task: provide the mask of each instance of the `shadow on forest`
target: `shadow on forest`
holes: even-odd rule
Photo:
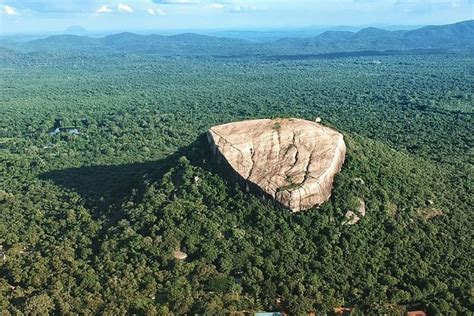
[[[209,150],[207,142],[202,134],[198,139],[188,146],[182,148],[163,159],[156,161],[121,165],[93,166],[57,170],[41,174],[39,177],[42,180],[52,181],[57,185],[77,193],[86,201],[85,205],[100,212],[109,208],[110,206],[120,202],[131,194],[134,189],[140,190],[143,186],[145,178],[151,181],[157,181],[174,165],[180,157],[185,156],[194,163],[206,168],[206,164],[203,164],[203,159],[208,157]]]

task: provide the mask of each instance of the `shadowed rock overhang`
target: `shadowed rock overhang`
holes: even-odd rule
[[[207,133],[208,140],[215,155],[225,159],[232,169],[249,183],[255,185],[282,205],[295,212],[301,211],[323,203],[330,198],[335,174],[340,171],[345,159],[346,148],[342,134],[321,124],[301,119],[259,119],[225,124],[213,127]]]

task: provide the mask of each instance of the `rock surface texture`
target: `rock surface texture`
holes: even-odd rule
[[[294,212],[304,210],[323,203],[330,197],[335,174],[341,170],[345,157],[346,147],[343,139],[343,135],[332,129],[317,123],[300,119],[260,119],[231,123],[213,127],[208,132],[207,137],[212,149],[219,159],[224,159],[236,173],[250,184],[256,186],[277,201]]]

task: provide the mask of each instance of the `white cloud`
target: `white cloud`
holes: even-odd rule
[[[131,13],[135,12],[134,11],[133,8],[128,5],[129,4],[120,3],[117,5],[117,9],[122,12]]]
[[[220,10],[225,8],[225,6],[221,3],[212,3],[207,6],[211,9],[215,9]]]
[[[3,8],[3,13],[10,16],[14,16],[18,14],[15,8],[11,7],[12,6],[5,5]]]
[[[96,13],[111,13],[112,11],[113,10],[106,5],[104,5],[102,6],[96,10]]]
[[[158,15],[162,16],[166,15],[166,12],[163,10],[159,8],[154,9],[150,8],[146,11],[151,15]]]

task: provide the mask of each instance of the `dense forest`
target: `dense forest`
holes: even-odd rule
[[[268,311],[326,314],[341,306],[354,308],[354,314],[399,314],[411,309],[423,309],[432,315],[473,314],[473,235],[471,227],[473,198],[472,146],[473,142],[474,56],[466,53],[378,56],[351,56],[328,58],[166,58],[154,55],[120,54],[24,54],[8,49],[0,50],[0,269],[0,309],[6,314],[169,314]],[[337,176],[331,199],[320,207],[296,215],[241,189],[216,168],[203,133],[213,125],[250,118],[295,117],[312,120],[317,116],[344,134],[348,149],[345,166]],[[344,225],[346,211],[361,197],[366,201],[367,215],[356,225]],[[176,251],[188,256],[177,260]]]

